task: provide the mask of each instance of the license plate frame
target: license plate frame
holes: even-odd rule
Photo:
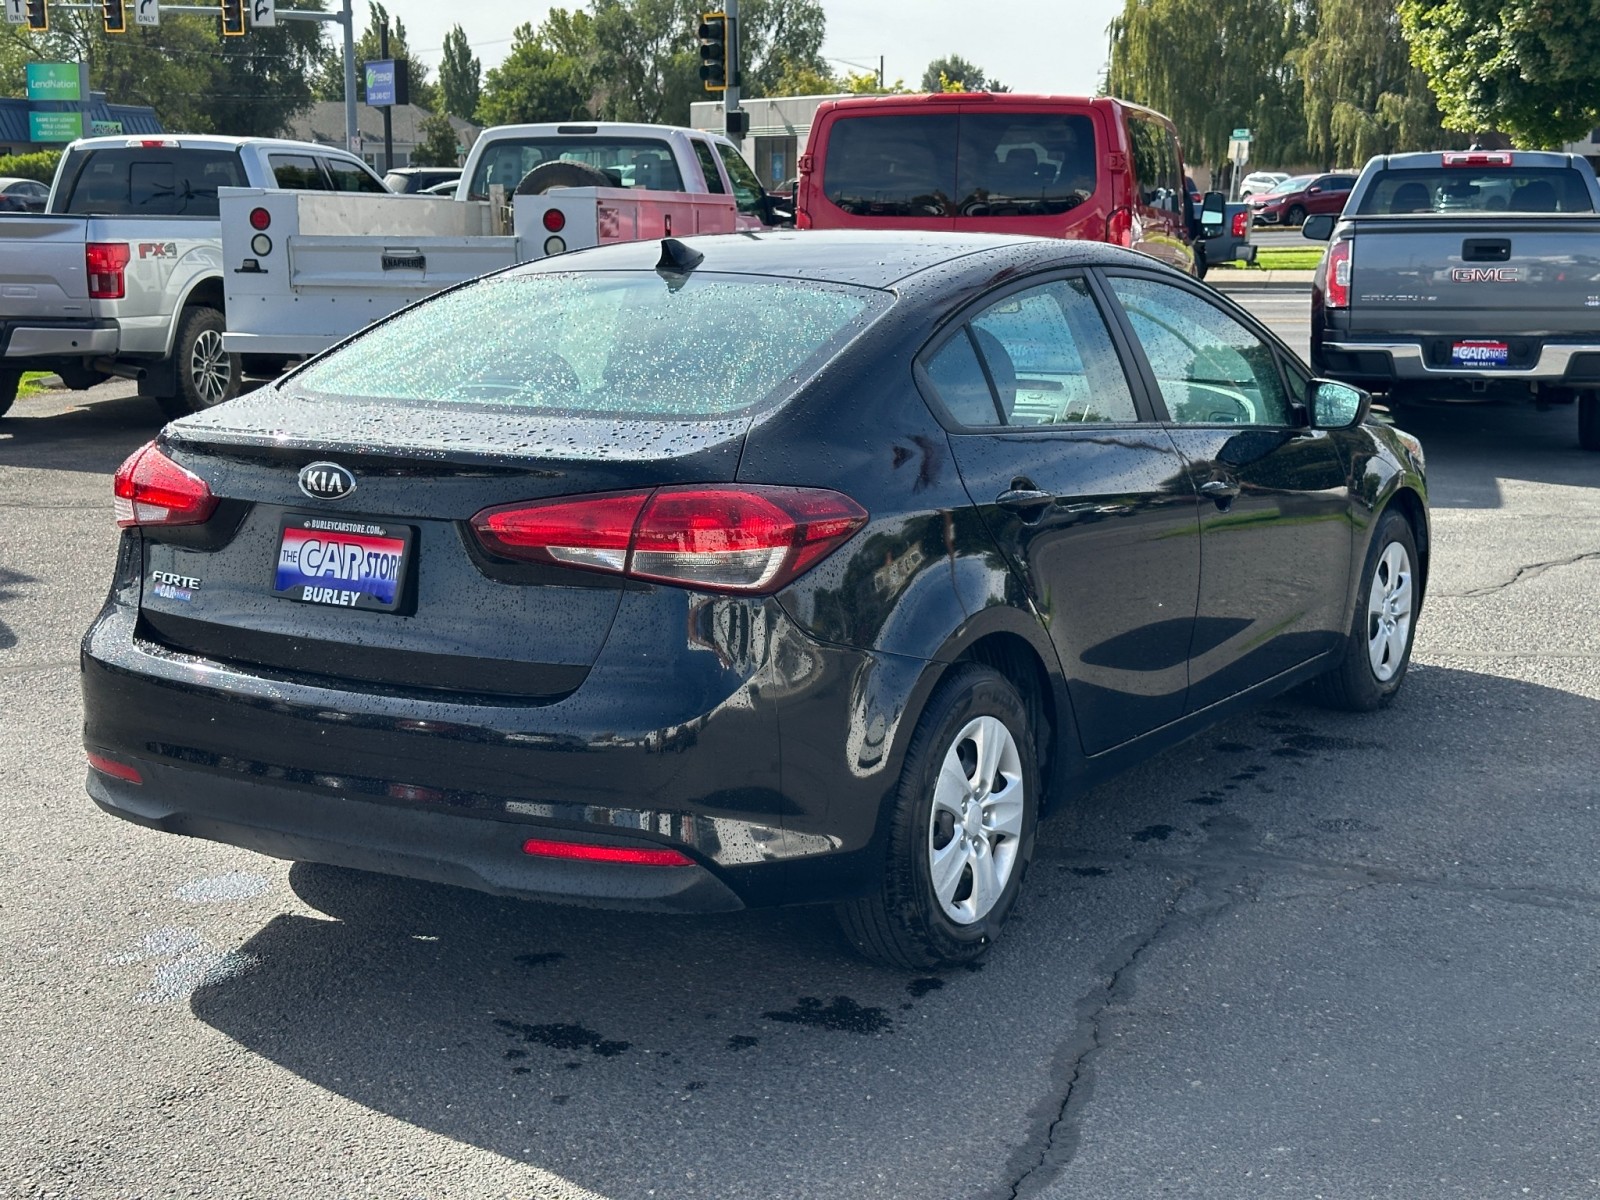
[[[1510,346],[1507,341],[1495,339],[1461,339],[1451,343],[1451,367],[1465,369],[1502,369],[1510,366]]]
[[[416,537],[416,526],[357,517],[331,517],[324,514],[288,513],[280,521],[272,567],[272,594],[279,598],[312,605],[391,613],[402,611],[406,603]]]

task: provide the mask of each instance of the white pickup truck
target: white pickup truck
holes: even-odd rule
[[[74,141],[64,152],[43,214],[7,215],[0,223],[0,416],[11,406],[23,371],[56,371],[71,388],[84,389],[113,375],[138,379],[141,394],[156,398],[170,415],[181,415],[232,397],[239,389],[242,364],[223,350],[224,296],[218,189],[252,185],[340,192],[388,193],[381,179],[357,157],[339,149],[279,139],[162,135],[149,137],[100,137]]]
[[[563,251],[610,242],[764,228],[783,218],[731,141],[717,135],[678,127],[619,123],[501,125],[483,131],[470,152],[454,199],[317,195],[258,188],[224,189],[221,199],[224,274],[228,321],[222,344],[256,370],[273,374],[288,362],[315,354],[411,302],[491,271]]]

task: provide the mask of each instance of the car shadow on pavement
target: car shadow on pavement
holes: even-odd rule
[[[96,399],[85,393],[54,391],[42,396],[22,398],[0,422],[0,466],[110,474],[129,453],[158,434],[165,420],[153,400],[133,395]]]
[[[0,564],[0,608],[18,595],[19,586],[37,582],[36,578]],[[18,639],[16,635],[4,620],[0,618],[0,651],[8,650],[17,645]]]
[[[1595,699],[1494,675],[1418,666],[1403,696],[1381,715],[1329,714],[1287,697],[1240,716],[1094,790],[1045,826],[1023,901],[1005,940],[978,969],[920,973],[883,970],[854,958],[822,907],[679,919],[541,905],[302,863],[290,869],[290,887],[311,911],[276,915],[233,956],[243,968],[194,992],[189,1003],[198,1019],[285,1070],[355,1103],[605,1195],[740,1196],[1011,1195],[1061,1118],[1061,1092],[1109,1065],[1076,1049],[1099,993],[1132,985],[1132,962],[1173,919],[1174,887],[1252,894],[1246,879],[1293,879],[1296,904],[1332,913],[1351,887],[1431,888],[1445,906],[1470,908],[1487,889],[1538,890],[1551,875],[1587,891],[1588,851],[1559,816],[1572,810],[1600,705]],[[1395,988],[1435,986],[1408,976],[1405,955],[1343,964],[1355,986],[1370,975]],[[1261,962],[1261,980],[1289,989],[1304,985],[1294,937],[1283,960]],[[1474,1061],[1471,1047],[1432,1068],[1445,1076]],[[960,1112],[961,1138],[949,1138],[951,1112]]]
[[[1394,424],[1420,438],[1427,456],[1430,505],[1436,508],[1499,508],[1504,504],[1501,483],[1508,480],[1576,486],[1593,486],[1600,481],[1600,455],[1580,449],[1577,440],[1576,404],[1553,406],[1544,412],[1519,404],[1403,404],[1391,413]]]

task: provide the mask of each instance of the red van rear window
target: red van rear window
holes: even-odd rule
[[[822,176],[824,196],[844,212],[867,217],[948,217],[1047,216],[1066,212],[1087,200],[1096,187],[1094,132],[1090,116],[1077,114],[946,113],[852,117],[838,120],[830,130]]]

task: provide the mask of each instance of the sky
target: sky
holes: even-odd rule
[[[881,55],[887,81],[901,79],[915,89],[928,62],[956,53],[1016,91],[1088,95],[1095,90],[1106,59],[1105,25],[1123,8],[1122,0],[859,0],[821,0],[828,22],[823,52],[835,70],[876,69]],[[389,0],[388,9],[404,22],[411,45],[420,59],[436,70],[445,33],[459,22],[487,72],[509,52],[513,28],[523,22],[540,24],[551,5],[508,3],[504,0],[453,0],[448,4],[419,0]],[[582,7],[582,0],[571,0],[560,7]]]

